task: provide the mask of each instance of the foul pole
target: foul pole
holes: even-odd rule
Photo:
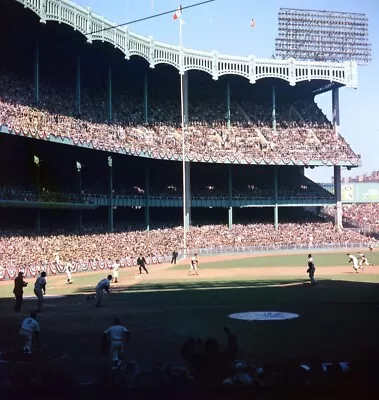
[[[185,129],[184,106],[184,98],[183,87],[184,71],[180,76],[180,85],[181,107],[181,116],[182,138],[182,171],[183,177],[182,175],[183,191],[183,255],[186,256],[187,254],[187,243],[186,220],[186,179],[185,156]],[[183,21],[180,17],[180,30],[179,34],[180,40],[180,57],[182,57],[183,51],[182,53],[183,47],[182,31]],[[180,61],[183,62],[183,60]]]

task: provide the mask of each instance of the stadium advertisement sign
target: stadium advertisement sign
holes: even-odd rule
[[[343,183],[341,189],[341,198],[342,202],[349,203],[379,202],[379,183],[369,182],[362,182],[360,183]]]

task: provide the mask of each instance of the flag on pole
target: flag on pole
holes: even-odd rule
[[[76,161],[76,167],[78,171],[81,171],[82,165],[80,162]]]
[[[182,14],[182,5],[180,5],[173,15],[173,19],[176,20],[180,18]]]
[[[34,163],[37,165],[39,165],[40,161],[39,157],[35,155],[34,156]]]

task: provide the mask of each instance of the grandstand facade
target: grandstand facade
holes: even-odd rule
[[[302,215],[304,208],[336,205],[336,224],[342,227],[341,186],[341,167],[355,168],[360,164],[360,157],[354,153],[339,132],[339,87],[357,87],[357,67],[355,63],[331,63],[260,59],[253,57],[233,57],[184,49],[139,36],[123,28],[104,30],[112,23],[66,0],[4,0],[0,6],[3,17],[1,51],[4,56],[0,69],[0,139],[1,191],[2,221],[22,227],[35,225],[38,232],[51,229],[57,220],[66,228],[71,224],[80,232],[87,220],[107,221],[108,230],[113,231],[118,224],[141,223],[148,229],[156,222],[176,223],[182,220],[183,196],[186,192],[185,226],[223,220],[231,228],[234,223],[259,220],[271,221],[276,229],[282,220]],[[334,168],[335,185],[334,194],[304,176],[304,169],[327,165]],[[325,91],[332,91],[334,121],[329,121],[315,103],[314,96]],[[180,75],[184,82],[184,130],[181,124]],[[183,141],[185,145],[185,191],[182,185]]]

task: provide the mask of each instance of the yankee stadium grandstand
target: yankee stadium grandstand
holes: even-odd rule
[[[4,262],[40,264],[49,260],[58,249],[74,260],[92,258],[89,233],[100,232],[99,242],[111,241],[96,256],[107,258],[117,257],[113,243],[128,241],[120,250],[133,257],[141,251],[156,257],[168,256],[174,248],[183,249],[181,223],[188,232],[188,248],[227,246],[281,245],[362,242],[366,239],[356,232],[345,231],[342,226],[341,185],[341,167],[353,168],[360,165],[360,156],[356,155],[339,131],[339,88],[357,88],[357,62],[344,62],[262,59],[253,56],[235,57],[186,49],[137,35],[126,28],[106,29],[113,25],[103,18],[66,0],[6,0],[1,2],[1,40],[0,91],[0,221],[4,240],[14,244],[4,256]],[[334,169],[335,185],[333,193],[307,178],[303,170],[327,165]],[[333,101],[333,121],[329,121],[314,101],[314,96],[330,90]],[[312,212],[324,206],[336,206],[335,226]],[[12,252],[26,232],[32,236],[27,239],[34,258]],[[70,233],[76,242],[76,250],[64,249],[69,236],[51,236],[41,239],[39,234]],[[183,79],[184,127],[181,123],[180,79]],[[39,240],[45,241],[45,250],[41,249]]]

